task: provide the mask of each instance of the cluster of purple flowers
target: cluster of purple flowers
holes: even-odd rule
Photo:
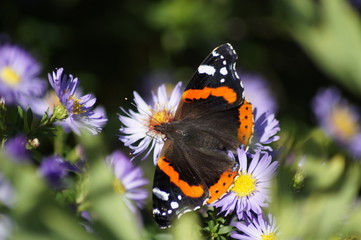
[[[93,110],[96,100],[93,95],[89,94],[82,96],[79,87],[79,81],[71,75],[65,75],[62,68],[58,69],[48,76],[50,84],[56,95],[51,95],[51,91],[46,96],[52,96],[51,99],[44,97],[47,84],[44,80],[39,77],[41,68],[39,63],[28,53],[24,50],[14,45],[5,45],[0,47],[0,97],[9,105],[19,105],[24,108],[31,107],[33,111],[41,116],[47,111],[52,112],[56,105],[62,104],[66,111],[66,118],[59,122],[66,130],[70,130],[79,135],[81,129],[87,130],[93,134],[100,132],[102,128],[107,121],[103,108],[96,108]]]
[[[65,132],[72,132],[78,135],[82,135],[84,130],[94,135],[98,134],[107,121],[105,110],[101,107],[95,107],[96,99],[92,94],[83,95],[79,86],[79,79],[70,75],[65,74],[62,67],[47,75],[51,88],[46,92],[47,82],[40,77],[41,71],[40,64],[28,53],[23,49],[14,45],[2,45],[0,49],[0,97],[2,105],[9,107],[17,105],[24,109],[31,108],[32,112],[40,116],[54,116],[48,124],[53,124],[61,126]],[[148,181],[144,178],[142,169],[133,165],[129,159],[119,151],[115,151],[104,160],[114,172],[114,186],[115,192],[120,194],[130,209],[136,213],[136,207],[142,208],[148,195],[144,187]],[[62,156],[54,155],[55,156],[41,157],[37,172],[47,181],[49,186],[56,191],[60,191],[69,187],[66,180],[70,173],[82,173],[84,167],[77,165],[85,159],[79,159],[77,163],[71,163]],[[33,158],[31,148],[40,144],[38,138],[30,139],[25,132],[19,132],[14,135],[6,134],[2,136],[6,140],[3,151],[6,157],[18,164],[31,164]],[[10,184],[0,173],[0,203],[10,207],[14,192]],[[88,212],[82,212],[82,216]],[[89,219],[89,213],[85,219]]]
[[[245,97],[254,105],[254,121],[255,121],[253,142],[247,150],[240,148],[234,157],[235,161],[239,161],[240,166],[239,175],[231,189],[219,200],[211,205],[219,209],[221,214],[227,215],[233,213],[237,216],[237,220],[232,223],[241,233],[234,232],[233,237],[237,239],[250,239],[258,231],[259,236],[270,236],[267,239],[276,239],[270,237],[276,234],[276,228],[272,216],[268,220],[264,215],[263,210],[267,205],[270,200],[270,196],[269,189],[271,185],[271,179],[278,165],[277,161],[272,161],[272,149],[269,144],[278,140],[277,134],[280,130],[279,123],[275,118],[276,105],[274,99],[268,90],[265,80],[257,76],[249,75],[244,79],[245,93]],[[168,97],[165,85],[161,85],[158,89],[157,94],[153,93],[152,104],[149,104],[139,96],[138,92],[134,92],[134,101],[137,111],[128,110],[128,112],[122,109],[125,115],[119,115],[119,119],[122,124],[120,140],[133,151],[133,156],[138,156],[145,153],[143,159],[147,157],[153,149],[153,158],[154,164],[156,164],[162,147],[164,143],[164,136],[152,128],[155,123],[172,121],[179,101],[181,96],[181,84],[178,83]],[[262,89],[264,94],[259,94]]]
[[[23,49],[14,45],[4,45],[0,47],[0,96],[4,105],[17,105],[24,108],[31,107],[33,111],[41,116],[47,112],[47,114],[54,114],[53,109],[58,105],[63,105],[63,119],[54,123],[63,126],[66,131],[70,130],[79,135],[81,129],[87,130],[93,134],[100,132],[107,121],[104,110],[98,107],[93,110],[96,100],[90,93],[82,97],[78,88],[79,81],[71,75],[64,75],[62,67],[48,76],[50,84],[53,89],[48,92],[55,91],[54,101],[49,102],[44,96],[46,90],[47,84],[40,76],[41,68],[39,63],[28,53]],[[61,179],[65,177],[68,170],[72,169],[68,163],[59,156],[45,158],[41,163],[40,170],[41,174],[47,178],[52,186],[57,187],[61,186]],[[29,141],[25,133],[20,132],[15,136],[6,136],[7,140],[4,146],[5,153],[11,158],[18,162],[26,162],[30,160]]]

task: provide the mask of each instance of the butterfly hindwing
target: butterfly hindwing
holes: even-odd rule
[[[211,203],[225,193],[232,184],[238,170],[238,166],[225,152],[216,150],[202,149],[198,147],[189,147],[183,146],[188,142],[167,140],[160,158],[157,164],[154,178],[153,193],[153,214],[156,220],[161,227],[168,227],[176,216],[179,216],[188,211],[194,210],[205,204],[207,200]]]
[[[158,161],[155,171],[153,189],[153,214],[157,223],[158,223],[161,228],[169,227],[176,216],[179,216],[187,211],[193,210],[198,206],[202,206],[207,193],[205,191],[205,187],[200,183],[201,179],[189,165],[180,149],[169,139],[165,143],[162,154]],[[176,156],[175,163],[173,161]]]

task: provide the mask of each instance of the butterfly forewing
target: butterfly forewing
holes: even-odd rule
[[[183,94],[175,118],[176,119],[194,118],[197,111],[197,117],[203,116],[208,114],[208,111],[219,111],[239,105],[243,100],[243,88],[239,78],[235,69],[235,64],[238,57],[232,46],[229,44],[223,44],[213,50],[197,69],[186,88]]]

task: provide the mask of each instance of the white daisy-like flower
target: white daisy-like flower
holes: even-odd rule
[[[155,129],[154,127],[162,123],[169,122],[173,120],[182,93],[181,90],[181,82],[179,82],[173,90],[170,96],[167,96],[166,88],[164,84],[158,88],[157,94],[152,93],[152,99],[153,103],[151,105],[145,102],[141,96],[136,92],[134,90],[134,105],[138,108],[136,112],[132,110],[127,111],[121,108],[125,115],[119,115],[119,119],[123,126],[120,129],[121,136],[119,138],[124,144],[126,146],[132,149],[134,157],[144,152],[143,160],[148,157],[153,149],[153,155],[154,165],[157,162],[159,155],[164,143],[164,135]]]
[[[249,221],[239,221],[232,223],[238,230],[242,232],[241,234],[235,231],[230,236],[235,239],[246,240],[275,240],[279,239],[278,233],[278,229],[274,217],[269,213],[267,218],[262,214],[258,215]]]

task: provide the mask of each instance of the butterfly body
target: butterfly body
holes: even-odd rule
[[[175,217],[196,209],[207,203],[212,203],[225,194],[232,185],[238,173],[238,164],[229,156],[229,152],[235,152],[240,145],[247,145],[252,135],[253,127],[252,105],[243,98],[243,88],[235,70],[235,62],[238,57],[230,44],[224,44],[213,50],[198,68],[182,95],[173,121],[155,126],[155,130],[165,135],[166,139],[155,169],[153,189],[153,214],[157,222],[162,228],[169,227]]]

